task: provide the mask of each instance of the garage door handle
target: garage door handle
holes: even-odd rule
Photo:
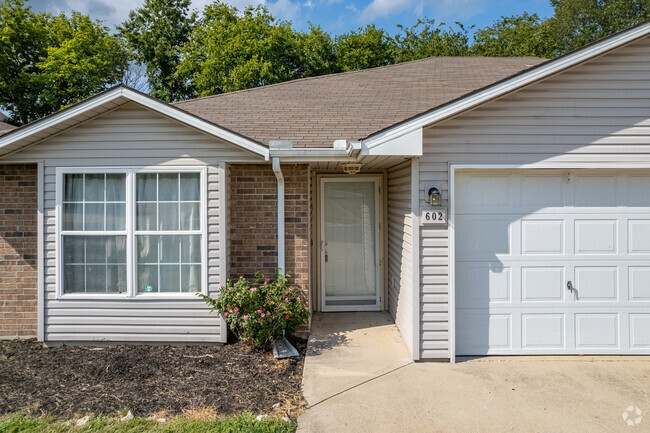
[[[567,283],[567,288],[572,294],[574,289],[572,282],[570,281],[569,281]]]

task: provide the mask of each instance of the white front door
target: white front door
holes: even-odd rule
[[[508,354],[650,354],[650,174],[646,172],[577,170],[518,170],[514,171],[474,171],[457,174],[455,198],[456,268],[456,350],[459,355]]]
[[[379,194],[380,178],[367,176],[360,177],[321,178],[321,229],[320,237],[321,289],[321,311],[372,311],[381,309],[381,290],[379,221],[380,217]]]

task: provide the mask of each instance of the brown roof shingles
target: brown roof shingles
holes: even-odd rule
[[[16,127],[7,123],[4,122],[7,118],[4,114],[0,113],[0,135],[2,135],[16,128]]]
[[[174,103],[177,107],[266,145],[272,140],[292,140],[295,147],[331,147],[335,139],[357,140],[522,71],[545,61],[539,58],[445,57],[433,57],[416,61],[359,71],[303,79],[251,89]]]

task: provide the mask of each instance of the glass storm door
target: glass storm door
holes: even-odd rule
[[[349,178],[321,178],[321,307],[322,311],[366,311],[379,310],[381,305],[380,292],[381,285],[379,227],[379,187],[380,177],[367,177]]]

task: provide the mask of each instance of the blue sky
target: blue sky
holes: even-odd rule
[[[552,12],[549,0],[354,0],[230,0],[226,2],[241,8],[251,4],[265,4],[276,17],[292,21],[296,29],[303,30],[307,28],[309,20],[315,24],[321,24],[324,29],[334,34],[340,34],[370,23],[374,23],[392,33],[396,31],[395,24],[411,25],[424,16],[449,24],[457,21],[480,28],[490,24],[501,16],[517,14],[526,11],[530,13],[535,12],[542,16],[549,16]],[[37,10],[56,12],[77,10],[104,21],[111,27],[123,21],[127,16],[129,10],[141,6],[143,0],[31,0],[27,3]],[[193,7],[200,10],[212,0],[192,0]]]

